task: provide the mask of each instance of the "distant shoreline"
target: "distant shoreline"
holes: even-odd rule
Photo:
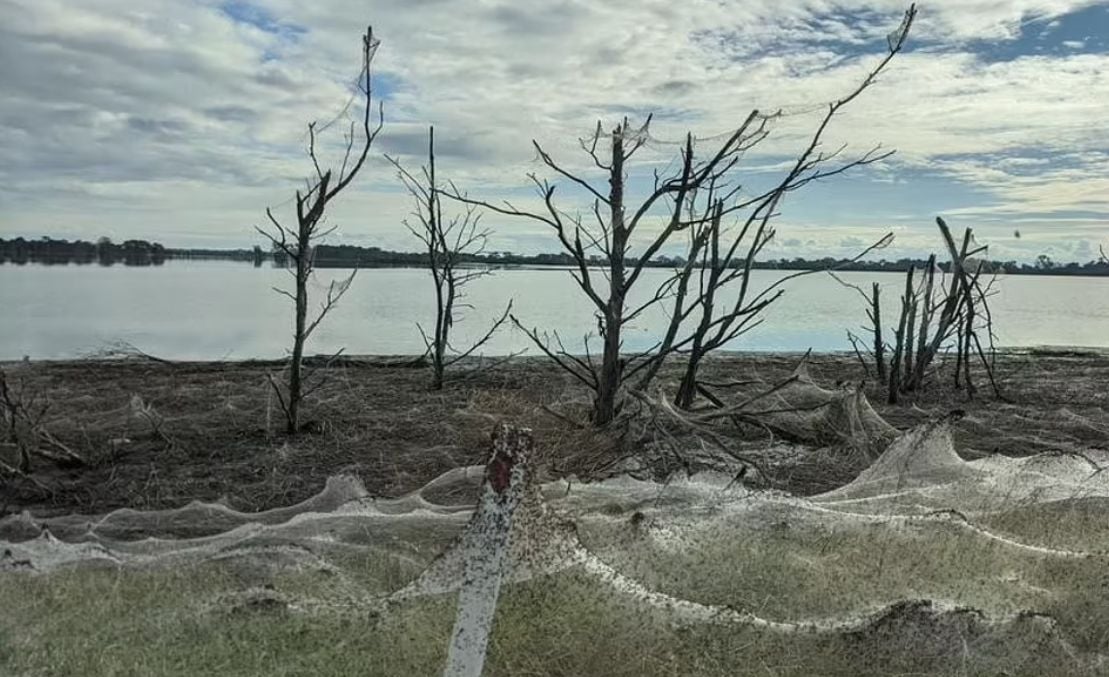
[[[224,261],[243,264],[252,264],[250,257],[234,256],[182,255],[168,250],[161,261],[133,262],[125,260],[106,262],[59,259],[38,259],[22,261],[0,259],[0,267],[82,267],[97,268],[118,266],[127,267],[160,267],[169,261]],[[805,270],[843,272],[905,273],[910,267],[921,269],[927,261],[915,261],[911,263],[889,262],[883,266],[862,263],[842,266],[826,266],[820,261],[788,262],[757,262],[751,267],[755,270],[801,271]],[[994,271],[999,275],[1096,278],[1109,277],[1109,264],[1103,269],[1088,270],[1080,267],[1072,270],[1065,267],[1046,269],[998,269]],[[420,262],[352,261],[320,259],[316,263],[316,269],[422,269],[427,267]],[[475,261],[468,264],[472,266],[486,266],[496,270],[525,270],[554,271],[577,270],[575,265],[560,262],[554,263],[491,261]],[[675,267],[674,262],[659,262],[651,261],[644,267],[667,269]],[[283,267],[273,262],[264,260],[252,267]],[[590,264],[589,269],[602,269],[602,264]]]
[[[156,242],[131,239],[118,244],[103,236],[95,242],[62,240],[49,238],[29,239],[0,239],[0,265],[121,265],[138,267],[159,266],[170,260],[224,260],[250,264],[256,267],[284,267],[286,258],[282,252],[268,251],[259,246],[247,249],[170,248]],[[315,267],[320,268],[426,268],[426,253],[384,250],[378,247],[361,247],[349,245],[320,245],[315,248]],[[929,264],[927,259],[902,258],[892,261],[882,259],[873,261],[828,257],[814,259],[796,258],[754,261],[753,269],[791,271],[814,270],[831,270],[849,272],[904,272],[912,268],[924,268]],[[1087,262],[1056,263],[1049,256],[1041,255],[1034,264],[1011,261],[984,261],[984,273],[1087,277],[1109,276],[1109,261],[1099,259]],[[561,269],[578,267],[576,260],[566,253],[520,254],[507,251],[460,255],[460,265],[487,266],[502,269]],[[651,268],[672,268],[686,265],[682,257],[658,256],[642,265]],[[590,257],[589,266],[598,268],[604,265],[603,257]],[[937,267],[946,271],[950,263],[940,262]],[[628,258],[627,265],[637,265],[636,259]]]
[[[236,359],[167,359],[137,351],[133,354],[30,359],[26,360],[0,358],[0,365],[16,365],[26,361],[34,364],[67,365],[93,364],[100,365],[120,364],[126,365],[144,361],[186,367],[218,367],[222,365],[233,365],[238,367],[265,368],[282,367],[288,363],[288,358],[273,358],[255,357]],[[398,369],[426,367],[425,356],[416,354],[365,354],[334,356],[322,354],[304,356],[305,365],[326,364],[333,366],[353,366],[369,368]],[[997,347],[998,357],[1021,357],[1063,359],[1109,359],[1109,348],[1097,346],[1043,345],[1027,347]],[[854,360],[856,355],[850,350],[803,351],[799,350],[721,350],[710,356],[713,362],[745,360],[791,359],[798,360],[807,354],[816,358],[840,358]],[[515,363],[543,364],[551,361],[546,356],[537,353],[520,355],[511,359]],[[471,357],[466,360],[475,364],[483,360],[500,360],[503,356],[491,355],[483,357]]]

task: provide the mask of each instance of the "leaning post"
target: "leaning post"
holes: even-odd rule
[[[464,566],[458,601],[458,608],[443,677],[480,677],[493,624],[500,586],[506,569],[514,513],[525,493],[527,474],[526,466],[533,444],[530,429],[511,426],[501,423],[492,434],[492,451],[487,465],[479,504],[467,530],[462,547]]]

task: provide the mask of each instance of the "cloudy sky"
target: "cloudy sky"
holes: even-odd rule
[[[575,141],[597,124],[654,114],[653,139],[633,173],[633,184],[671,160],[686,129],[706,138],[735,127],[753,108],[791,113],[774,123],[772,138],[745,158],[745,180],[755,185],[773,176],[815,122],[814,106],[843,95],[880,56],[905,4],[824,0],[589,0],[334,0],[0,0],[0,236],[148,238],[173,246],[248,246],[260,240],[253,232],[268,204],[283,208],[309,168],[304,157],[305,123],[341,116],[358,70],[361,32],[371,23],[382,42],[375,65],[375,90],[385,109],[385,130],[357,187],[335,204],[336,241],[412,250],[418,244],[400,223],[411,206],[381,152],[418,166],[428,123],[436,126],[441,172],[476,197],[529,201],[526,173],[541,170],[529,141],[534,138],[570,167],[587,167]],[[770,256],[843,255],[891,230],[898,240],[886,257],[922,254],[937,248],[934,215],[974,228],[995,258],[1089,260],[1109,237],[1109,5],[1066,0],[940,0],[924,3],[907,50],[833,125],[826,145],[846,142],[859,152],[879,143],[898,152],[886,161],[792,195],[783,210]],[[489,215],[494,250],[556,251],[555,241],[539,225]],[[567,206],[581,199],[565,186]]]

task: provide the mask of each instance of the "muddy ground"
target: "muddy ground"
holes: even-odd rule
[[[306,431],[292,438],[283,434],[280,410],[266,378],[281,369],[272,363],[173,363],[137,357],[133,359],[18,363],[3,364],[10,380],[49,404],[43,428],[86,460],[87,466],[63,468],[39,459],[29,478],[0,478],[0,515],[28,510],[40,516],[77,512],[94,514],[125,506],[142,509],[173,507],[195,500],[222,500],[241,510],[256,511],[297,502],[317,493],[331,474],[354,473],[374,495],[393,496],[414,489],[452,467],[482,462],[492,422],[501,419],[534,427],[546,475],[596,476],[652,442],[627,430],[598,432],[573,424],[587,410],[588,393],[568,375],[540,358],[523,358],[450,381],[443,391],[428,391],[429,371],[381,359],[352,359],[329,369],[327,384],[311,396],[305,411]],[[892,406],[876,384],[867,383],[867,393],[877,412],[900,430],[959,409],[964,415],[955,423],[957,448],[968,459],[987,454],[1080,453],[1091,448],[1109,448],[1109,354],[1093,351],[1035,350],[1005,353],[998,359],[997,374],[1005,399],[994,398],[980,373],[978,395],[973,399],[952,388],[949,373],[941,371],[925,391]],[[704,380],[761,379],[771,384],[789,375],[799,360],[797,355],[734,354],[713,358],[702,372]],[[807,494],[834,488],[849,480],[859,468],[825,463],[781,478],[781,488]],[[863,370],[853,355],[828,354],[809,357],[809,373],[826,388],[864,380]],[[752,426],[730,430],[737,445],[755,447],[766,442],[766,432]],[[680,364],[665,369],[657,385],[673,393]],[[11,444],[0,452],[11,463]]]

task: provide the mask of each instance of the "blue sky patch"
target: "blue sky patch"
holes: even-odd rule
[[[374,98],[379,101],[387,101],[391,99],[397,91],[401,89],[404,85],[404,81],[398,76],[391,73],[374,70],[372,74],[372,85]]]
[[[244,0],[225,0],[220,6],[220,11],[226,16],[237,22],[249,25],[292,42],[308,31],[302,26],[281,21],[265,9]]]
[[[1021,24],[1019,37],[1012,40],[974,42],[967,46],[987,62],[1003,62],[1031,56],[1046,56],[1057,57],[1083,53],[1109,53],[1109,8],[1104,5],[1095,5],[1059,17],[1027,17]]]

